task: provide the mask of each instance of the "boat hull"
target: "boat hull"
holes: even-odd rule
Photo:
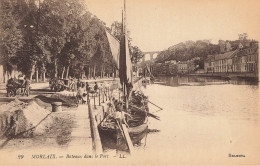
[[[99,125],[98,128],[102,144],[104,150],[105,149],[115,149],[122,150],[126,151],[128,149],[125,140],[125,138],[123,137],[119,128],[105,128]],[[133,145],[139,144],[142,139],[146,136],[148,129],[148,124],[146,123],[143,124],[135,127],[129,127],[128,130],[130,137],[132,141]]]

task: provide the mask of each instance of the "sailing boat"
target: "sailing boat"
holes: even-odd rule
[[[154,81],[154,78],[150,70],[146,64],[143,70],[142,84],[144,85],[148,84],[152,81]]]
[[[126,27],[125,2],[124,5],[124,10],[122,13],[122,34],[120,42],[119,68],[120,82],[122,86],[123,94],[123,101],[114,100],[112,103],[115,113],[122,108],[125,113],[130,115],[126,120],[128,127],[127,131],[124,130],[124,124],[119,123],[115,116],[111,115],[106,116],[103,120],[98,126],[99,132],[103,146],[103,147],[107,147],[113,149],[126,150],[130,150],[129,143],[126,144],[127,140],[128,133],[131,139],[131,144],[135,144],[139,143],[142,138],[146,135],[148,128],[148,115],[149,113],[147,98],[142,92],[132,91],[133,86],[132,83],[132,65],[131,60],[128,43],[128,39],[127,34]]]

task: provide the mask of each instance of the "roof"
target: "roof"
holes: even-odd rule
[[[257,46],[252,46],[254,47],[250,47],[248,48],[242,49],[238,52],[237,56],[245,56],[249,54],[253,54],[257,52],[258,48]],[[250,50],[253,52],[249,52],[249,53],[246,51]]]
[[[187,66],[187,62],[186,61],[182,61],[177,63],[178,64],[184,64],[185,65],[186,64]]]
[[[215,60],[218,60],[229,59],[235,56],[238,51],[239,50],[234,50],[236,51],[225,52],[227,53],[219,54],[215,55]]]
[[[215,55],[208,55],[206,59],[204,60],[207,62],[209,62],[215,59]]]

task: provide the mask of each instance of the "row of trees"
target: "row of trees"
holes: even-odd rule
[[[0,13],[1,23],[0,31],[1,39],[1,54],[5,72],[10,72],[14,66],[32,80],[33,74],[38,82],[38,75],[44,80],[46,76],[50,77],[54,77],[68,78],[69,76],[80,77],[86,75],[90,77],[95,77],[96,75],[103,76],[107,73],[113,73],[115,69],[115,65],[113,63],[108,41],[105,30],[109,31],[119,38],[115,33],[120,31],[120,26],[116,26],[116,31],[106,27],[104,23],[95,16],[86,10],[82,4],[76,0],[31,0],[27,1],[23,0],[1,0],[1,9]],[[135,54],[132,59],[136,62],[142,55],[139,47],[131,47]]]

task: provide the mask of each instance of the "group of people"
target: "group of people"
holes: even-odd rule
[[[83,83],[79,81],[77,83],[77,99],[79,103],[81,100],[82,104],[86,103],[89,99],[89,93],[91,93],[91,89],[88,83],[89,82]],[[94,89],[93,93],[96,94],[98,89],[99,89],[97,82],[95,82]]]
[[[19,89],[21,90],[21,94],[24,95],[29,96],[30,94],[30,80],[27,78],[25,78],[21,76],[17,79],[16,77],[12,78],[10,78],[7,82],[6,88],[7,92],[7,97],[12,96],[16,96],[17,94],[17,90]]]
[[[119,126],[123,126],[121,125],[124,124],[129,128],[129,126],[126,120],[128,116],[129,117],[132,118],[132,116],[128,113],[124,111],[125,109],[123,103],[124,102],[121,102],[113,98],[111,102],[109,103],[108,104],[107,110],[108,116],[110,116],[114,118],[117,122]]]

